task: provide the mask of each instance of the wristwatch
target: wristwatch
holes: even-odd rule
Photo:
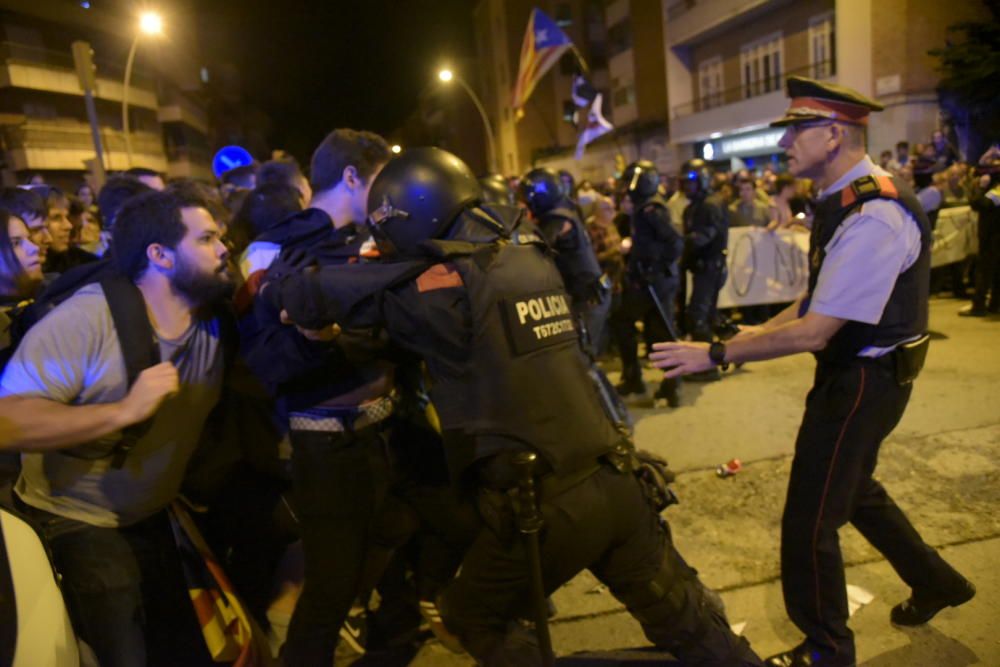
[[[719,341],[710,343],[709,352],[709,358],[715,365],[720,366],[725,365],[726,345]]]

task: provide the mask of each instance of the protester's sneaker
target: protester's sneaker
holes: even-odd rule
[[[961,585],[946,595],[922,595],[916,592],[908,599],[892,608],[890,618],[894,624],[904,626],[912,626],[921,625],[931,620],[935,615],[946,607],[956,607],[969,601],[976,595],[976,588],[971,582],[963,579]]]
[[[420,613],[427,627],[441,643],[446,648],[453,653],[460,654],[465,652],[457,636],[451,633],[444,624],[442,617],[434,601],[430,600],[420,600],[419,605]]]
[[[368,630],[366,613],[363,611],[356,613],[352,611],[345,620],[340,630],[341,645],[349,649],[358,656],[364,655],[366,651]]]
[[[764,661],[765,667],[855,667],[856,663],[854,656],[841,656],[822,653],[804,643],[787,651],[771,656]]]

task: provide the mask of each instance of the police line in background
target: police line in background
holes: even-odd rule
[[[769,232],[760,228],[734,227],[729,230],[728,249],[728,278],[719,295],[718,308],[727,308],[763,304],[791,302],[806,290],[808,277],[808,259],[809,233],[805,231],[787,231]],[[978,252],[977,233],[977,216],[967,205],[940,210],[936,226],[932,251],[932,268],[960,261]]]

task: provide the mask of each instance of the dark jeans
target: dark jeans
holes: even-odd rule
[[[356,432],[331,433],[300,431],[291,431],[293,490],[304,552],[304,585],[292,617],[282,656],[287,665],[331,665],[340,629],[361,589],[370,537],[379,508],[386,496],[388,473],[382,429],[378,424]]]
[[[716,316],[718,296],[726,280],[728,273],[724,261],[717,266],[711,266],[699,271],[692,273],[692,282],[691,295],[686,309],[687,325],[687,332],[694,340],[708,342],[712,340],[712,333]]]
[[[585,568],[591,570],[640,622],[650,642],[669,650],[687,665],[761,665],[745,643],[732,633],[722,614],[710,603],[694,571],[685,564],[671,543],[669,532],[647,502],[635,477],[604,466],[596,474],[540,506],[545,522],[540,546],[545,593],[550,594]],[[485,519],[492,528],[481,531],[463,561],[460,573],[438,598],[446,626],[458,635],[466,649],[481,665],[526,667],[541,664],[537,646],[511,643],[507,624],[516,618],[531,618],[528,595],[529,580],[526,550],[515,529],[502,530],[505,521]]]
[[[62,578],[61,585],[75,631],[94,651],[102,667],[125,667],[193,665],[212,665],[185,583],[167,515],[163,512],[137,524],[123,528],[100,528],[45,512],[16,501],[17,506],[40,529],[52,552],[55,568]]]
[[[913,386],[898,386],[889,361],[857,360],[845,366],[818,365],[814,385],[807,398],[805,414],[798,435],[782,523],[781,572],[786,607],[792,621],[806,634],[808,641],[822,651],[854,657],[853,634],[847,626],[848,612],[844,566],[838,540],[838,529],[849,522],[887,559],[902,579],[914,590],[931,593],[948,591],[962,579],[933,548],[927,545],[874,476],[880,444],[900,421]]]

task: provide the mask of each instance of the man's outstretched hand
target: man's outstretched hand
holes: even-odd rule
[[[708,370],[715,367],[709,356],[709,344],[698,342],[662,342],[653,344],[653,350],[648,357],[654,366],[665,371],[665,378],[675,378],[680,376]]]

